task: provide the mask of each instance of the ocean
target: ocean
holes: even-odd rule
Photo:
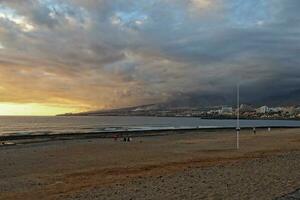
[[[71,116],[35,117],[5,116],[0,116],[0,135],[3,136],[11,135],[15,136],[20,135],[32,135],[55,134],[74,133],[72,134],[83,133],[95,133],[129,131],[158,130],[174,129],[213,128],[220,128],[224,127],[228,128],[236,126],[236,120],[217,120],[194,118],[172,117],[140,117],[118,116]],[[241,127],[300,127],[300,121],[286,120],[241,120],[240,123]]]

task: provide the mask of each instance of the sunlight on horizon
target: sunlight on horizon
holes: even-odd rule
[[[56,105],[41,104],[35,103],[28,103],[24,104],[14,103],[0,103],[0,115],[5,116],[44,116],[61,114],[65,113],[76,112],[81,111],[76,108],[72,107]]]

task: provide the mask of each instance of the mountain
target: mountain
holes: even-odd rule
[[[87,116],[110,115],[155,115],[158,113],[177,110],[188,110],[197,109],[202,110],[210,108],[225,105],[236,107],[236,98],[235,94],[208,94],[204,95],[196,94],[183,94],[177,96],[171,100],[162,103],[142,105],[130,107],[119,108],[115,109],[101,110],[92,111],[77,113],[68,113],[63,115]],[[272,95],[265,97],[260,98],[260,95],[256,95],[242,94],[240,98],[240,104],[247,104],[255,106],[260,106],[264,105],[273,106],[295,106],[299,105],[300,99],[300,90],[294,90],[292,91],[286,92],[276,95]]]

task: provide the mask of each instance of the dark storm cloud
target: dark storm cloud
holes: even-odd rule
[[[176,98],[191,99],[186,101],[198,101],[201,96],[211,96],[215,94],[219,99],[229,99],[237,82],[241,82],[242,87],[247,91],[244,95],[244,100],[254,102],[268,97],[298,91],[299,79],[300,27],[299,0],[206,0],[172,1],[166,0],[114,1],[110,0],[92,1],[70,0],[66,1],[50,0],[4,1],[0,0],[0,61],[0,67],[3,78],[1,84],[8,88],[12,88],[11,83],[21,91],[31,87],[40,90],[39,95],[13,97],[14,101],[22,101],[47,99],[49,93],[54,97],[77,100],[93,107],[111,107],[164,101]],[[8,80],[5,75],[15,76],[13,80]],[[6,92],[5,100],[9,99],[10,93]],[[28,87],[21,84],[27,81]],[[30,77],[38,77],[33,81]]]

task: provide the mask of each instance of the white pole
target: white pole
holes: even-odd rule
[[[239,106],[240,108],[240,104],[239,100],[240,101],[239,97],[240,93],[239,95],[240,92],[239,83],[237,85],[237,125],[236,132],[237,130],[236,139],[236,148],[239,149],[239,141],[240,127],[240,123],[239,121],[240,115],[239,111],[240,113],[239,108],[240,110]]]

